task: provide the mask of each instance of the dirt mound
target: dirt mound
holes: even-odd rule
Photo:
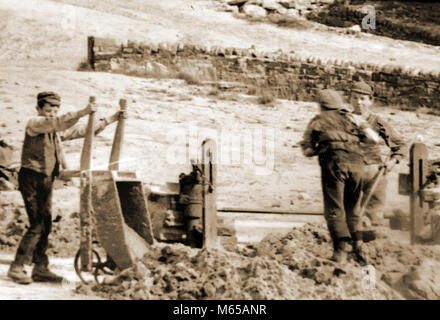
[[[302,228],[293,230],[286,235],[278,238],[271,237],[263,240],[256,248],[257,255],[268,255],[292,270],[296,270],[301,276],[313,279],[316,285],[332,286],[339,285],[342,280],[345,293],[348,298],[365,298],[366,289],[374,289],[376,295],[384,295],[387,299],[394,298],[440,299],[437,289],[440,285],[439,279],[440,273],[434,270],[440,267],[440,248],[435,246],[413,246],[402,244],[392,237],[388,229],[384,228],[377,231],[378,240],[365,244],[365,255],[368,260],[369,266],[362,266],[351,259],[347,265],[339,267],[329,263],[327,259],[331,254],[331,243],[324,226],[309,225]]]
[[[192,249],[180,244],[174,245],[159,243],[155,244],[147,255],[133,267],[122,272],[111,285],[89,287],[82,285],[77,288],[78,293],[93,293],[108,299],[277,299],[402,299],[406,297],[394,287],[395,281],[384,282],[386,278],[381,270],[387,270],[388,263],[400,269],[403,277],[411,266],[415,267],[419,265],[424,254],[434,257],[438,254],[431,250],[408,251],[401,246],[386,246],[388,239],[378,239],[375,244],[368,244],[368,252],[373,253],[375,249],[378,255],[373,265],[363,267],[352,260],[340,267],[327,259],[331,254],[331,244],[325,226],[307,224],[300,228],[296,228],[284,236],[270,236],[263,240],[259,244],[237,247],[232,251],[227,251],[222,248],[212,249]],[[433,288],[432,281],[427,286]]]
[[[307,280],[302,280],[303,285],[290,276],[289,270],[267,257],[250,258],[220,249],[191,249],[182,245],[172,245],[156,244],[148,255],[134,267],[121,273],[117,284],[113,286],[93,287],[92,290],[100,296],[111,299],[235,299],[284,299],[291,297],[294,293],[296,298],[301,298],[304,293],[302,289]],[[88,288],[81,286],[76,291],[86,293]],[[295,288],[299,288],[297,292],[291,292]]]
[[[257,244],[232,246],[227,250],[221,247],[213,249],[195,249],[179,244],[156,243],[146,255],[132,267],[122,272],[111,285],[99,286],[79,286],[76,292],[96,295],[109,299],[238,299],[242,300],[261,299],[398,299],[440,299],[440,247],[403,244],[393,237],[391,231],[385,228],[378,230],[376,240],[364,245],[369,266],[362,266],[350,258],[347,264],[340,266],[328,260],[332,253],[332,245],[325,225],[307,224],[282,235],[270,235]],[[79,247],[79,223],[74,188],[59,191],[70,195],[71,201],[59,201],[68,197],[59,194],[54,201],[53,216],[54,221],[51,236],[49,254],[57,256],[73,256]],[[28,221],[20,194],[16,191],[2,192],[0,203],[0,247],[9,251],[15,250],[26,228]]]
[[[54,200],[52,215],[52,230],[49,239],[49,247],[48,254],[53,256],[64,257],[69,257],[74,255],[79,248],[80,240],[79,219],[77,211],[71,206],[71,202],[66,201]],[[22,198],[18,191],[2,191],[0,201],[0,249],[10,252],[15,251],[29,224],[28,219]],[[63,192],[69,193],[69,190],[64,190]]]

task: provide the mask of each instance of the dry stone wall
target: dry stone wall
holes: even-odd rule
[[[110,39],[89,37],[89,64],[95,71],[114,72],[142,76],[160,75],[165,76],[172,72],[177,73],[182,70],[188,70],[204,81],[244,83],[257,89],[261,88],[272,91],[273,95],[279,98],[308,101],[313,101],[317,90],[321,88],[332,88],[347,93],[353,80],[363,79],[374,88],[376,102],[387,105],[398,105],[406,109],[411,110],[421,106],[440,109],[440,74],[430,73],[423,73],[415,69],[399,68],[387,65],[355,64],[338,60],[321,60],[315,57],[304,58],[280,51],[267,53],[257,52],[255,49],[208,47],[179,43],[173,44],[143,44],[131,42],[120,44]]]

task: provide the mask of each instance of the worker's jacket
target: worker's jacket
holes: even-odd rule
[[[356,164],[364,164],[363,155],[360,144],[361,140],[365,137],[361,129],[350,119],[349,111],[343,110],[337,110],[323,111],[312,119],[309,123],[303,137],[301,144],[304,153],[308,156],[318,155],[321,163],[334,159],[341,162],[346,162]],[[312,153],[305,150],[312,150]]]
[[[361,147],[365,156],[365,161],[369,164],[381,164],[386,162],[391,157],[397,157],[399,160],[405,156],[406,152],[406,148],[404,140],[393,130],[391,126],[386,123],[383,119],[372,113],[370,113],[366,119],[373,130],[377,132],[381,139],[380,143],[377,144],[365,142],[361,142]]]
[[[62,149],[61,141],[70,140],[84,137],[86,132],[86,125],[74,126],[78,121],[79,118],[77,112],[70,112],[63,115],[53,118],[38,116],[31,119],[27,123],[21,158],[21,166],[43,174],[47,176],[58,176],[60,167],[67,168],[65,159]],[[100,132],[110,123],[109,119],[101,119],[95,126],[95,135]]]

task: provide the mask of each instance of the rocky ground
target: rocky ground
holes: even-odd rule
[[[77,286],[76,291],[81,294],[93,293],[107,299],[274,299],[279,300],[312,299],[440,299],[440,279],[436,270],[440,265],[440,252],[438,248],[421,247],[415,248],[392,239],[386,230],[377,241],[367,244],[366,252],[371,258],[368,266],[362,266],[352,260],[344,265],[337,265],[328,260],[331,250],[331,245],[326,228],[322,225],[307,224],[300,228],[295,228],[283,235],[267,237],[257,244],[238,247],[232,250],[219,249],[192,249],[182,245],[168,245],[159,243],[153,246],[148,254],[132,268],[126,270],[108,285],[102,286]]]
[[[225,142],[224,150],[229,150],[218,167],[218,207],[231,206],[296,210],[322,210],[319,170],[316,159],[307,159],[302,156],[297,144],[308,121],[318,111],[315,103],[277,100],[265,105],[259,104],[257,96],[217,91],[208,85],[187,85],[183,80],[135,78],[123,75],[74,71],[86,54],[86,35],[109,36],[124,39],[159,41],[186,41],[238,47],[255,45],[269,52],[281,48],[305,54],[335,56],[355,60],[376,61],[379,51],[382,61],[436,71],[440,70],[438,48],[372,36],[355,37],[315,28],[291,31],[264,24],[254,24],[233,17],[230,13],[218,12],[216,6],[206,1],[134,1],[123,3],[116,1],[37,1],[26,0],[13,4],[0,0],[2,65],[0,73],[0,137],[13,146],[18,157],[23,139],[26,120],[34,114],[35,96],[41,90],[55,90],[62,96],[62,111],[74,110],[85,105],[90,95],[95,95],[100,106],[99,115],[109,115],[118,109],[118,99],[127,98],[129,108],[121,170],[136,170],[146,186],[151,183],[177,182],[179,173],[189,171],[189,159],[197,154],[197,148],[203,138],[222,132],[243,139],[243,132],[263,132],[273,152],[254,155],[250,165],[244,161],[245,149]],[[82,287],[78,291],[109,298],[206,299],[231,297],[247,299],[345,298],[362,299],[395,299],[411,297],[438,299],[438,253],[435,247],[408,245],[408,234],[396,234],[385,229],[383,237],[369,247],[372,265],[376,266],[376,291],[363,290],[362,281],[366,271],[352,262],[343,269],[330,264],[325,260],[330,254],[330,246],[325,228],[320,225],[293,230],[278,237],[272,237],[246,247],[202,251],[184,247],[157,244],[146,258],[125,274],[122,282],[104,290]],[[76,183],[56,190],[54,196],[54,221],[50,252],[56,266],[60,258],[72,258],[79,245],[78,224],[78,187]],[[404,136],[408,143],[424,140],[433,159],[440,156],[437,139],[439,127],[438,117],[422,109],[417,112],[405,112],[390,106],[376,110]],[[21,197],[17,191],[2,191],[0,199],[0,242],[2,253],[6,253],[1,270],[5,272],[27,222]],[[96,139],[93,154],[94,168],[103,169],[107,167],[114,130],[114,123]],[[390,174],[388,211],[398,208],[408,213],[409,198],[397,195],[397,172],[408,172],[407,162],[403,162]],[[65,143],[66,158],[72,168],[78,168],[82,140]],[[17,298],[6,277],[1,276],[0,285],[9,285],[10,291],[0,293],[1,298]],[[40,296],[49,295],[52,289],[42,287]],[[230,280],[237,281],[242,285],[234,289],[229,286]],[[26,299],[26,292],[20,291],[20,297]],[[239,153],[239,161],[231,161]]]

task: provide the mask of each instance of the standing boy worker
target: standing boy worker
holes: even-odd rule
[[[51,229],[52,220],[51,215],[53,180],[58,176],[62,167],[66,168],[60,140],[69,140],[79,138],[85,135],[86,126],[74,126],[79,119],[97,110],[96,104],[89,104],[81,110],[58,115],[60,104],[60,96],[54,92],[42,92],[37,95],[37,104],[36,108],[38,115],[29,120],[26,127],[21,160],[21,167],[18,178],[20,191],[23,198],[30,225],[19,244],[14,261],[10,265],[8,276],[14,281],[21,284],[28,284],[34,281],[61,282],[63,278],[49,271],[49,263],[46,251],[48,247],[48,239]],[[100,121],[96,126],[95,135],[103,130],[106,126],[119,118],[119,111],[113,115]],[[35,263],[31,278],[26,271],[23,265],[29,265]],[[64,136],[61,131],[65,131]]]
[[[379,141],[379,137],[375,133],[361,117],[353,114],[346,109],[341,95],[336,91],[327,89],[320,92],[319,97],[321,112],[310,121],[304,134],[301,144],[303,154],[308,157],[318,156],[321,169],[321,178],[324,206],[324,215],[333,244],[333,255],[331,259],[339,263],[344,263],[347,258],[347,244],[351,240],[356,258],[360,263],[365,261],[362,252],[362,237],[360,207],[365,180],[365,164],[360,146],[360,141],[370,141],[374,143]]]
[[[372,88],[364,82],[360,81],[354,83],[351,89],[350,101],[355,113],[363,117],[381,138],[378,144],[367,142],[363,142],[361,145],[367,165],[367,182],[364,188],[364,196],[366,197],[371,190],[380,167],[386,166],[389,171],[395,163],[399,163],[406,153],[404,141],[389,124],[372,112],[371,109],[374,103],[373,92]],[[383,223],[383,213],[385,205],[387,190],[387,177],[382,174],[375,189],[368,204],[366,204],[365,214],[370,220],[373,225],[378,225]]]

